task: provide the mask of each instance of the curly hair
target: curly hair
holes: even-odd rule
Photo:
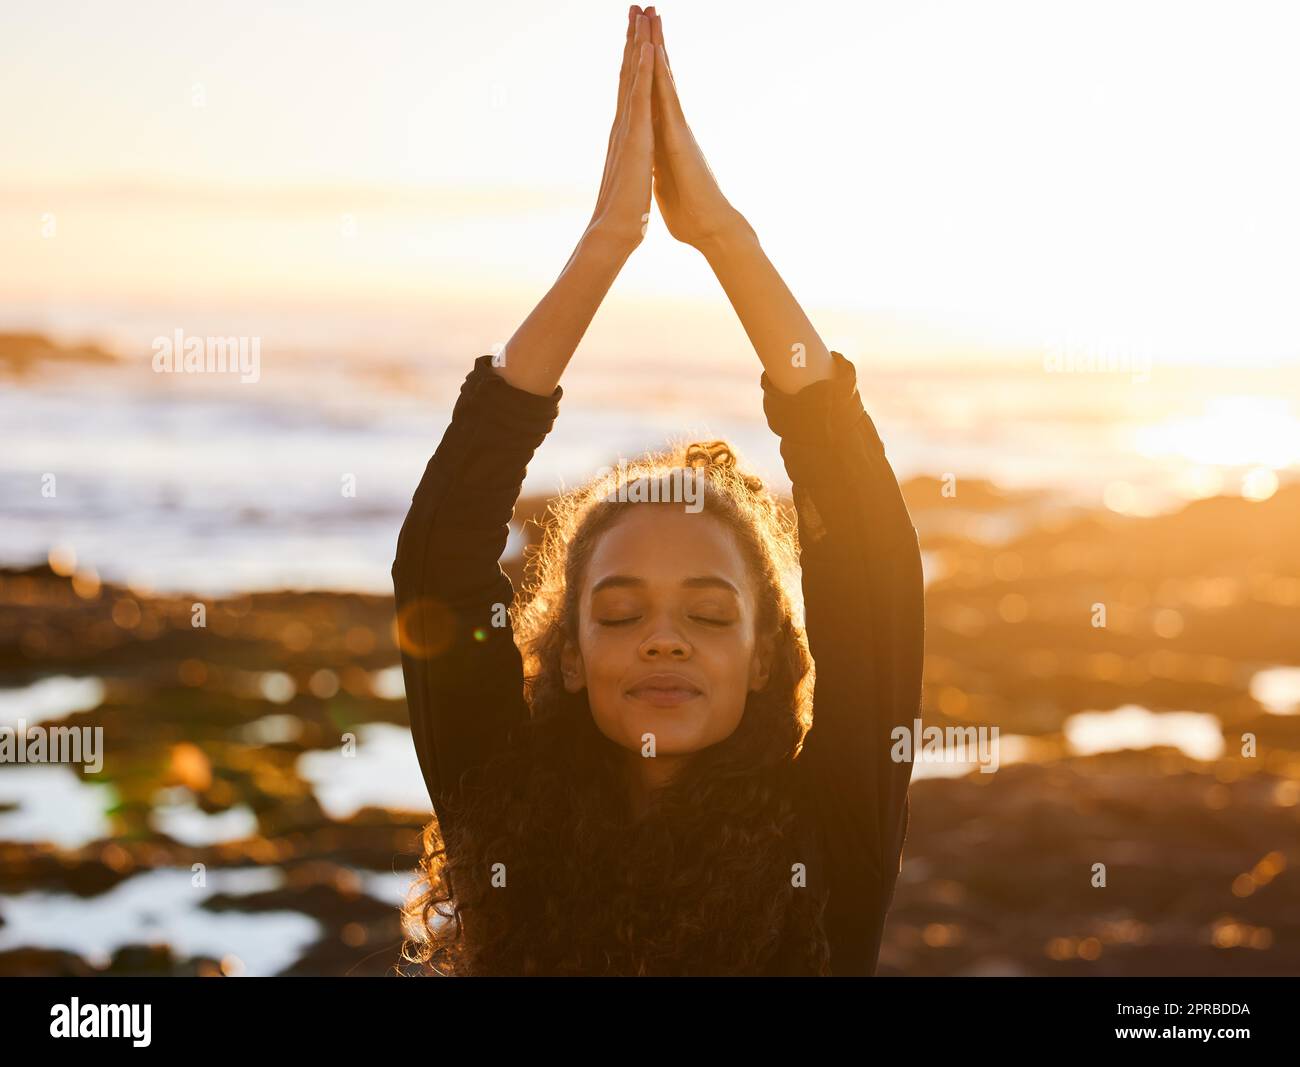
[[[487,763],[466,773],[457,791],[447,790],[442,824],[436,817],[426,826],[416,880],[403,907],[403,961],[421,965],[423,973],[482,975],[735,975],[765,973],[773,964],[803,974],[829,974],[822,897],[791,882],[792,865],[802,856],[792,798],[794,761],[810,725],[813,664],[787,588],[797,567],[797,526],[791,511],[780,508],[759,478],[740,469],[726,441],[678,443],[602,474],[551,502],[539,546],[529,551],[523,593],[509,609],[523,660],[529,719],[512,730],[508,744]],[[636,480],[680,477],[687,472],[703,480],[704,509],[734,534],[754,586],[759,636],[773,641],[774,661],[763,689],[749,693],[740,724],[727,739],[696,753],[661,792],[652,811],[634,818],[615,746],[596,726],[584,691],[570,694],[563,685],[560,663],[565,639],[576,639],[580,589],[595,545],[631,504],[620,490]]]

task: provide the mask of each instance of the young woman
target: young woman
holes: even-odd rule
[[[406,958],[437,974],[873,974],[906,834],[911,764],[891,760],[891,731],[919,714],[923,634],[922,577],[916,534],[877,432],[861,405],[853,364],[825,346],[763,252],[751,227],[722,195],[683,117],[654,8],[632,8],[603,182],[591,221],[556,284],[509,341],[502,359],[483,354],[469,373],[401,531],[393,572],[412,732],[435,812],[407,912]],[[652,190],[670,233],[707,256],[763,363],[763,406],[792,483],[797,523],[789,522],[757,478],[741,472],[725,442],[695,443],[646,457],[562,497],[553,507],[521,601],[498,564],[527,465],[557,418],[560,376],[618,270],[641,240]],[[781,576],[797,560],[801,569],[806,630],[797,625]],[[684,485],[683,476],[701,479],[703,507],[646,488]]]

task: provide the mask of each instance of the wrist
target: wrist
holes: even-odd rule
[[[734,218],[699,242],[697,248],[714,267],[729,260],[751,254],[760,248],[758,238],[754,230],[743,216],[737,213]]]
[[[593,224],[583,233],[575,253],[576,258],[617,272],[635,249],[637,244],[628,237],[600,224]]]

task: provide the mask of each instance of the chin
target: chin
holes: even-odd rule
[[[652,726],[648,726],[636,735],[638,739],[644,732],[654,733],[656,740],[656,755],[660,757],[685,755],[697,752],[708,746],[709,742],[694,731],[687,732],[673,729],[656,729]]]
[[[707,708],[690,711],[680,708],[638,709],[634,716],[624,718],[624,731],[629,745],[639,750],[642,746],[642,736],[648,732],[655,736],[655,749],[658,756],[683,755],[697,752],[725,738],[726,733],[713,736],[717,731],[710,729]]]
[[[643,734],[651,733],[655,736],[657,750],[662,753],[668,749],[688,751],[698,747],[703,730],[698,722],[687,722],[668,716],[642,713],[629,723],[630,734],[638,743]]]
[[[642,708],[630,709],[623,707],[615,714],[598,715],[594,716],[598,728],[606,737],[627,749],[639,752],[643,746],[643,734],[654,735],[656,756],[679,755],[697,751],[707,745],[704,716],[698,711],[688,712],[680,708]]]

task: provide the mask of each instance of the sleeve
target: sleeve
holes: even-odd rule
[[[478,358],[462,386],[448,426],[421,479],[400,532],[392,570],[397,614],[397,629],[413,740],[435,812],[441,820],[443,791],[458,789],[465,771],[485,761],[504,743],[513,725],[529,717],[523,690],[522,661],[507,614],[515,590],[499,563],[529,461],[555,421],[562,389],[545,398],[512,387],[492,369],[490,354]]]
[[[858,395],[855,368],[841,353],[832,352],[833,378],[813,382],[795,394],[781,393],[763,373],[764,408],[770,428],[779,436],[798,519],[806,630],[815,667],[812,725],[796,765],[803,764],[802,781],[824,833],[831,900],[827,908],[851,926],[855,922],[845,910],[879,898],[887,908],[900,867],[908,819],[908,794],[912,764],[891,760],[892,732],[897,725],[911,731],[920,706],[924,630],[922,569],[917,534],[879,436]]]

